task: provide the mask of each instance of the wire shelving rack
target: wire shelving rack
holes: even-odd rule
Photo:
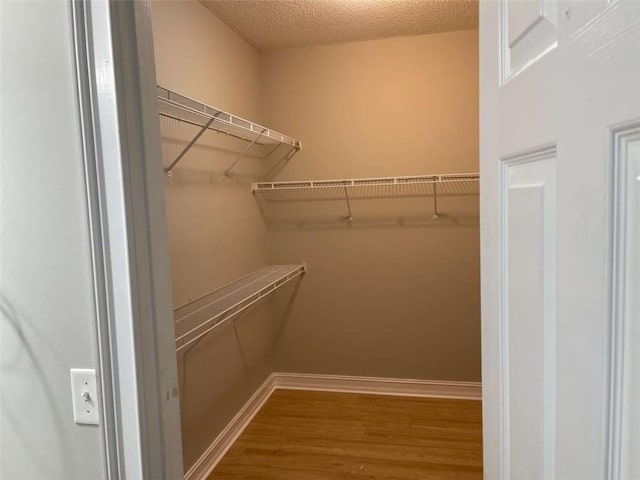
[[[248,152],[255,145],[274,145],[268,156],[282,145],[289,147],[281,160],[292,157],[302,148],[299,140],[220,109],[213,107],[161,86],[157,86],[158,108],[161,116],[199,127],[198,132],[165,170],[170,175],[175,167],[206,131],[212,131],[233,137],[249,143],[223,173],[226,177],[235,166]]]
[[[369,178],[320,180],[273,182],[260,182],[252,184],[252,193],[261,200],[268,202],[344,200],[348,215],[344,218],[350,223],[353,219],[351,205],[352,200],[389,198],[396,197],[433,197],[433,219],[439,219],[438,201],[439,197],[448,196],[467,196],[479,194],[479,181],[480,177],[478,173],[465,173],[463,174],[448,174]]]
[[[237,316],[250,307],[290,281],[303,275],[306,271],[306,265],[302,264],[292,265],[270,265],[257,270],[216,290],[191,301],[179,307],[174,310],[176,351],[180,351]]]

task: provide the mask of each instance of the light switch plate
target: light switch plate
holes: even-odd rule
[[[94,369],[71,369],[71,382],[72,398],[75,423],[79,424],[98,425],[99,421],[98,401],[96,375]]]

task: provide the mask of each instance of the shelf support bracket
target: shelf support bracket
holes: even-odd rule
[[[281,164],[282,162],[290,160],[299,150],[299,148],[295,146],[291,146],[293,147],[290,149],[278,160],[277,165]]]
[[[231,171],[235,166],[245,155],[251,148],[263,135],[267,131],[266,127],[250,142],[229,166],[223,173],[223,177],[227,177]]]
[[[283,143],[279,143],[275,145],[275,147],[270,150],[264,157],[265,159],[270,157],[282,144]]]
[[[216,116],[212,116],[207,122],[190,142],[186,146],[182,151],[170,165],[165,169],[168,176],[172,176],[172,170],[177,164],[192,147],[215,120]]]
[[[348,223],[351,223],[353,220],[351,208],[349,195],[348,193],[347,184],[345,183],[344,187],[343,187],[345,195],[346,205],[347,205],[348,215],[346,219]]]
[[[274,165],[264,176],[265,179],[268,179],[275,175],[278,171],[282,169],[287,162],[299,151],[299,147],[293,145],[292,148],[288,149],[286,153],[280,158],[277,161]],[[274,153],[277,148],[271,151],[267,156],[267,157]],[[281,143],[278,147],[282,145]]]
[[[433,187],[434,196],[433,205],[434,214],[433,215],[433,219],[435,220],[439,219],[438,207],[437,198],[437,182],[434,182]]]

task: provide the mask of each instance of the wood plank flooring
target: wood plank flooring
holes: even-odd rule
[[[439,480],[443,479],[482,480],[482,441],[481,402],[472,400],[456,400],[288,390],[276,390],[208,478],[208,480],[332,480],[355,479],[416,480]]]

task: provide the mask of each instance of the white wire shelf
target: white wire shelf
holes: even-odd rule
[[[273,145],[277,147],[284,145],[290,147],[283,158],[291,156],[301,149],[301,142],[294,138],[214,107],[205,104],[184,95],[175,92],[161,86],[157,86],[158,108],[161,116],[199,127],[200,129],[193,139],[166,169],[169,174],[186,153],[190,150],[204,132],[208,130],[227,135],[250,143],[223,173],[227,175],[236,164],[248,151],[254,145]]]
[[[266,202],[313,201],[340,200],[345,201],[348,215],[344,218],[348,221],[352,221],[351,201],[358,200],[400,197],[433,197],[433,215],[436,220],[439,216],[438,205],[438,197],[445,196],[470,196],[479,194],[479,173],[466,173],[464,174],[447,174],[412,176],[347,179],[320,180],[252,183],[252,193],[259,199]]]
[[[304,264],[294,265],[273,265],[264,267],[223,287],[187,303],[174,310],[176,345],[177,352],[181,350],[236,316],[290,281],[306,273],[306,268]]]

